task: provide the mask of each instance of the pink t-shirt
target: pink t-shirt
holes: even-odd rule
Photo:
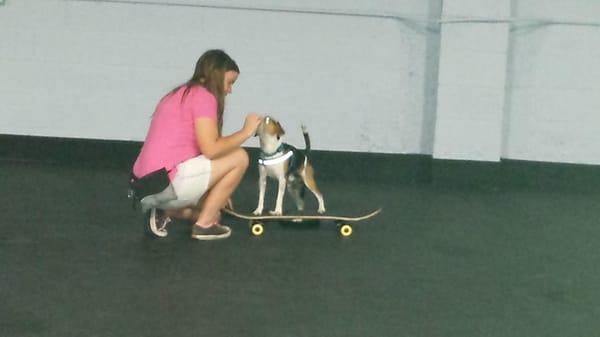
[[[206,117],[217,120],[217,99],[207,89],[201,86],[192,86],[182,102],[182,97],[186,87],[182,86],[173,93],[167,95],[159,102],[153,115],[148,132],[140,153],[133,166],[133,174],[138,178],[164,167],[169,171],[169,176],[172,181],[176,173],[176,167],[179,163],[202,154],[196,139],[194,121],[198,118]]]

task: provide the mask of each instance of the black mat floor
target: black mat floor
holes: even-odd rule
[[[199,242],[189,238],[189,225],[180,222],[170,225],[167,239],[153,239],[143,234],[141,215],[132,211],[126,197],[126,171],[70,167],[0,161],[0,203],[3,211],[0,217],[0,336],[341,336],[511,336],[595,336],[600,330],[600,211],[597,193],[508,189],[449,188],[426,184],[376,183],[336,180],[318,181],[327,201],[328,213],[356,214],[381,206],[383,214],[355,225],[352,237],[340,238],[332,223],[267,224],[264,236],[250,237],[246,221],[223,217],[234,231],[231,238],[217,242]],[[256,181],[249,175],[233,197],[237,210],[252,211],[256,205]],[[311,195],[307,195],[308,207],[317,208]]]

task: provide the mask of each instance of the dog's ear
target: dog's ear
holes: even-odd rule
[[[279,122],[276,123],[277,128],[277,132],[278,136],[282,136],[285,135],[285,130],[284,130]]]

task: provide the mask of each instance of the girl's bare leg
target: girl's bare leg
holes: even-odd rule
[[[224,206],[232,193],[239,184],[248,166],[248,156],[245,150],[240,148],[224,156],[211,161],[211,174],[208,189],[196,219],[196,225],[203,227],[210,227],[219,217],[219,212]]]
[[[200,213],[200,208],[198,207],[193,208],[191,207],[186,207],[188,208],[176,209],[171,209],[165,210],[167,216],[171,218],[188,221],[195,221],[198,217]]]

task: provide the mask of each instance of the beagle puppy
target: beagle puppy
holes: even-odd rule
[[[260,143],[259,174],[259,198],[257,207],[253,214],[258,215],[263,214],[267,176],[278,180],[278,191],[275,208],[270,215],[282,215],[283,201],[286,187],[293,198],[299,211],[304,211],[304,194],[306,187],[314,194],[318,201],[318,214],[325,213],[324,199],[315,182],[313,168],[308,161],[308,155],[310,151],[310,140],[305,126],[302,126],[306,147],[305,151],[301,151],[283,141],[284,130],[279,122],[271,117],[264,117],[257,131]]]

